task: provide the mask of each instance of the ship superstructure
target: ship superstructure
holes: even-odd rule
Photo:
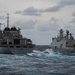
[[[58,51],[65,54],[72,53],[74,53],[75,51],[75,40],[72,34],[72,33],[69,32],[69,30],[66,30],[66,34],[65,35],[63,29],[60,29],[59,34],[57,37],[52,38],[52,42],[50,46],[53,50],[57,52]]]
[[[33,43],[32,45],[32,40],[27,38],[24,38],[21,34],[20,30],[22,29],[14,27],[9,28],[9,14],[7,14],[7,27],[5,27],[2,31],[0,28],[0,53],[5,53],[9,54],[7,53],[18,54],[24,54],[28,52],[32,52],[34,45]]]

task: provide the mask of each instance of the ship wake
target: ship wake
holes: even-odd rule
[[[58,52],[58,53],[53,52],[53,50],[51,49],[47,49],[44,51],[33,50],[33,53],[28,53],[27,55],[34,57],[44,58],[57,57],[61,56],[62,54]]]

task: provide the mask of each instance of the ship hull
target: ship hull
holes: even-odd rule
[[[33,48],[11,48],[10,50],[12,54],[24,54],[31,53],[33,50]]]
[[[0,47],[0,54],[22,54],[31,53],[33,50],[33,48],[28,48],[30,47],[26,48],[17,48],[13,47],[15,48],[5,47]]]
[[[0,47],[0,54],[12,54],[9,48],[7,47]]]
[[[56,53],[60,53],[66,55],[75,55],[75,49],[66,49],[56,48],[58,49],[52,48],[52,50]]]

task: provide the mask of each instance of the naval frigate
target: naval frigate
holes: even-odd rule
[[[66,34],[65,35],[63,29],[60,29],[59,31],[59,35],[56,37],[52,38],[52,44],[51,42],[50,46],[54,52],[58,53],[59,52],[63,54],[70,55],[75,55],[75,40],[72,34],[72,33],[69,32],[69,30],[66,30]]]
[[[14,27],[14,26],[10,28],[9,25],[9,14],[7,14],[7,27],[5,27],[2,31],[1,27],[2,23],[0,23],[0,54],[24,54],[32,52],[33,49],[35,45],[33,44],[31,39],[25,38],[23,37],[21,33],[21,29],[19,28]]]

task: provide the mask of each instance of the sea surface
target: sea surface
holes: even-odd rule
[[[47,46],[37,46],[33,52],[31,53],[29,53],[25,55],[16,55],[4,54],[0,54],[0,75],[75,75],[75,56],[73,56],[63,55],[59,53],[55,54],[52,50],[53,49],[51,49]]]

